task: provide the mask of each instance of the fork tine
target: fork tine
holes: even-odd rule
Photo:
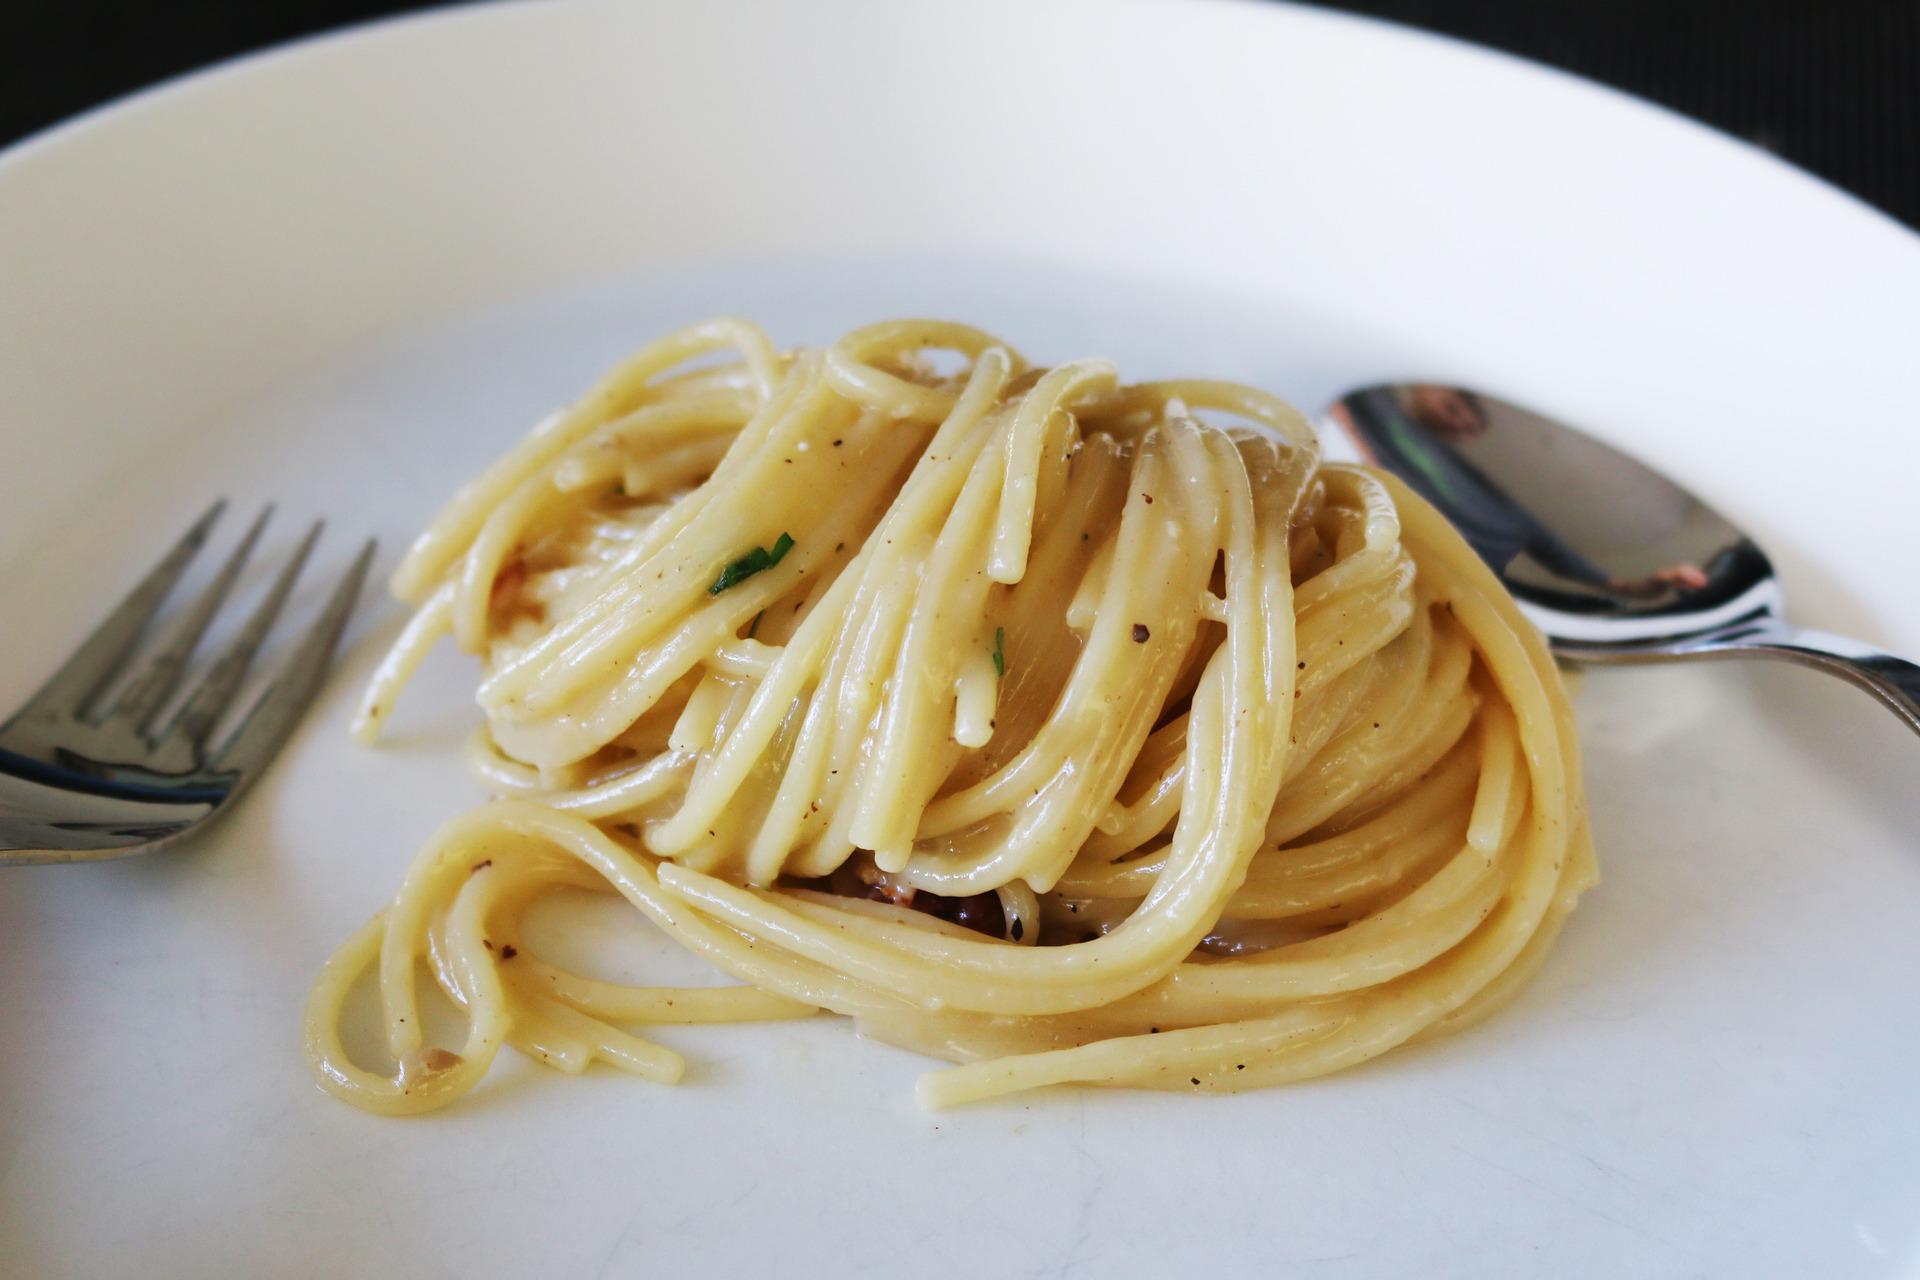
[[[146,727],[177,687],[189,660],[211,619],[232,588],[273,511],[271,503],[262,510],[214,578],[171,627],[166,640],[119,697],[105,719],[122,721],[135,730]]]
[[[292,590],[322,530],[324,522],[315,521],[238,634],[211,663],[172,722],[158,735],[162,740],[178,732],[198,747],[230,704],[251,665],[253,659]]]
[[[346,624],[376,549],[375,541],[368,541],[334,590],[309,635],[286,660],[267,691],[212,756],[214,768],[252,774],[265,765],[285,741],[321,684],[329,660]]]
[[[227,503],[221,498],[210,507],[65,662],[16,715],[16,719],[32,716],[76,716],[83,712],[117,672],[155,612],[201,548]]]

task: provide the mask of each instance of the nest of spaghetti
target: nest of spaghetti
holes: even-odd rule
[[[677,1079],[681,1058],[637,1033],[646,1024],[848,1014],[872,1035],[957,1063],[922,1077],[922,1100],[938,1106],[1061,1082],[1227,1091],[1321,1075],[1470,1022],[1512,997],[1593,875],[1569,703],[1542,640],[1454,530],[1390,476],[1321,460],[1311,427],[1283,401],[1248,386],[1195,380],[1124,384],[1104,360],[1035,368],[995,336],[959,324],[900,320],[857,329],[826,348],[780,351],[752,324],[722,319],[672,334],[633,355],[456,495],[399,566],[393,589],[416,610],[368,690],[357,730],[370,741],[422,655],[446,635],[484,663],[470,761],[497,799],[447,824],[417,859],[392,902],[343,945],[316,983],[307,1016],[308,1055],[323,1086],[371,1111],[425,1111],[473,1087],[503,1044],[570,1072],[599,1060],[656,1080]],[[563,886],[618,893],[658,928],[741,984],[699,989],[626,986],[563,970],[534,951],[521,930],[529,906]],[[341,1047],[348,988],[375,974],[390,1070],[357,1065]],[[418,1002],[432,981],[467,1015],[464,1044],[428,1047]]]

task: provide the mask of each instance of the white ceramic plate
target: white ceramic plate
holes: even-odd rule
[[[213,494],[279,498],[292,526],[317,511],[395,551],[458,482],[632,344],[709,312],[755,314],[783,341],[814,341],[881,314],[948,313],[1000,330],[1041,360],[1105,352],[1139,377],[1198,371],[1271,385],[1310,408],[1356,380],[1423,372],[1483,384],[1567,415],[1687,479],[1777,551],[1803,621],[1920,652],[1912,360],[1920,344],[1920,239],[1763,154],[1581,82],[1440,40],[1279,5],[908,3],[497,7],[381,26],[245,61],[72,124],[0,157],[0,705],[22,697],[153,551]],[[472,673],[444,654],[401,706],[392,748],[368,754],[343,738],[349,699],[399,614],[386,604],[364,614],[335,686],[261,789],[207,839],[146,861],[0,873],[0,1269],[35,1275],[1202,1275],[1909,1276],[1920,1274],[1920,745],[1859,693],[1807,673],[1737,665],[1592,673],[1578,696],[1604,877],[1528,995],[1482,1029],[1320,1083],[1226,1099],[1069,1090],[929,1116],[911,1101],[919,1061],[833,1022],[663,1032],[695,1065],[672,1091],[599,1070],[571,1081],[507,1060],[467,1103],[423,1121],[371,1119],[318,1093],[298,1052],[299,1005],[327,952],[385,897],[431,828],[479,796],[457,761]],[[663,942],[621,933],[632,973],[696,976]]]

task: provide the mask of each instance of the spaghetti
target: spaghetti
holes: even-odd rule
[[[1568,701],[1541,639],[1455,532],[1389,475],[1320,462],[1310,426],[1281,400],[1245,386],[1191,380],[1127,385],[1101,360],[1036,369],[991,335],[958,324],[901,320],[858,329],[823,350],[779,351],[751,324],[721,319],[646,346],[455,496],[397,570],[394,590],[417,611],[372,681],[356,729],[370,741],[421,656],[445,634],[485,661],[471,760],[497,800],[446,825],[413,864],[391,904],[344,944],[317,980],[306,1014],[307,1053],[324,1088],[374,1112],[412,1113],[444,1104],[476,1083],[504,1043],[569,1072],[597,1059],[653,1080],[677,1079],[682,1060],[631,1033],[635,1024],[849,1014],[874,1036],[962,1064],[923,1077],[922,1100],[940,1106],[1063,1081],[1225,1091],[1321,1075],[1474,1020],[1515,993],[1594,874]],[[529,905],[564,886],[618,893],[668,935],[745,985],[714,989],[630,988],[563,970],[531,951],[521,929]],[[350,987],[376,974],[391,1074],[351,1062],[339,1030]],[[419,1013],[422,967],[468,1018],[458,1051],[427,1047]]]

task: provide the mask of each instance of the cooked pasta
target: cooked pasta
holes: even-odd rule
[[[939,1106],[1061,1082],[1230,1091],[1328,1073],[1477,1018],[1515,993],[1594,874],[1569,705],[1542,640],[1455,532],[1389,475],[1321,462],[1311,427],[1284,402],[1251,387],[1195,380],[1124,385],[1106,361],[1035,367],[993,336],[958,324],[900,320],[857,329],[825,349],[779,350],[752,324],[720,319],[645,346],[455,496],[396,571],[394,591],[417,611],[373,679],[355,729],[370,742],[421,657],[446,634],[485,662],[470,761],[497,799],[447,824],[410,867],[397,894],[324,967],[306,1011],[307,1052],[323,1087],[366,1109],[397,1114],[441,1106],[477,1083],[503,1043],[570,1073],[598,1060],[656,1081],[678,1078],[682,1059],[632,1032],[642,1024],[849,1014],[869,1034],[958,1064],[923,1077],[921,1099]],[[561,969],[531,948],[521,926],[531,904],[563,887],[611,892],[742,985],[695,989],[622,986]],[[339,1028],[351,987],[376,979],[390,1069],[351,1062]],[[457,1049],[428,1047],[419,1006],[423,978],[464,1011],[468,1033]]]

